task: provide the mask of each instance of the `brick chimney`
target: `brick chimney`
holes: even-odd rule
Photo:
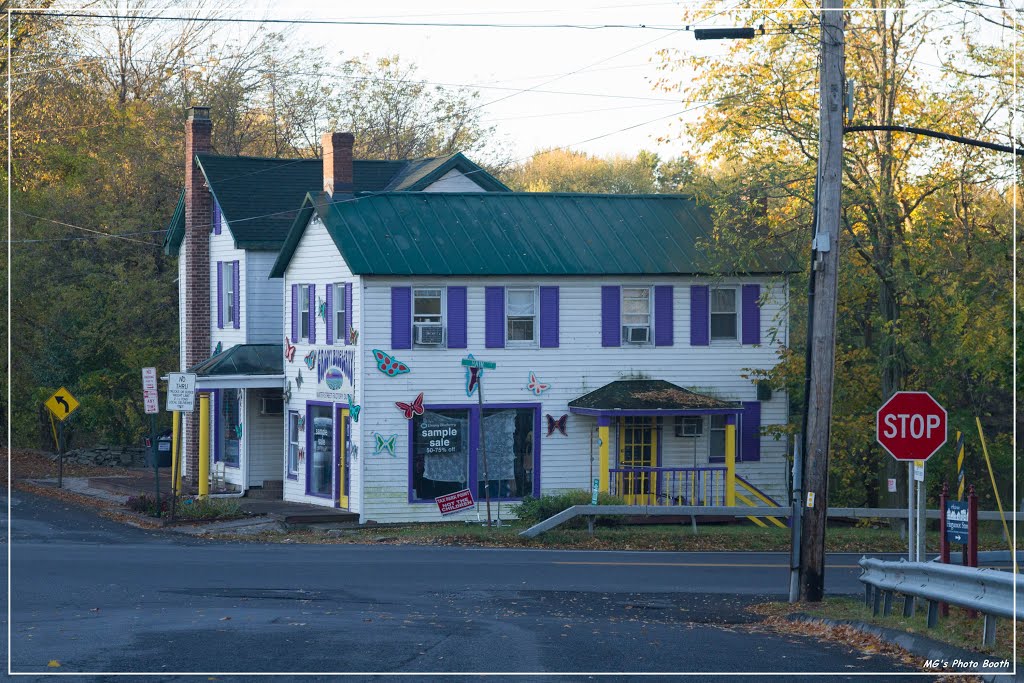
[[[184,258],[184,322],[185,326],[184,351],[185,368],[191,367],[211,356],[210,317],[210,265],[209,244],[212,216],[212,198],[203,176],[195,162],[195,154],[209,152],[211,148],[212,125],[208,107],[193,106],[188,109],[185,142],[185,234],[180,258]],[[187,449],[186,460],[188,479],[193,484],[197,483],[198,467],[198,423],[193,414],[185,413],[185,428]]]
[[[354,190],[352,153],[354,142],[354,137],[351,133],[336,132],[322,134],[323,160],[323,185],[324,191],[333,197],[336,194],[352,194]]]

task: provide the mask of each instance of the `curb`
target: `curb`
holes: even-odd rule
[[[804,614],[792,614],[785,617],[787,621],[822,625],[831,627],[846,626],[873,636],[897,646],[923,659],[950,662],[955,660],[978,661],[982,658],[996,659],[985,655],[931,639],[921,635],[849,620],[837,620],[821,617],[814,617]],[[978,675],[987,683],[1008,683],[1012,681],[1024,681],[1024,674],[995,673],[991,669],[974,668],[960,668],[953,670],[942,668],[928,669],[929,672],[939,675],[972,673]]]

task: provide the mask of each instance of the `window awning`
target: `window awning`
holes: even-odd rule
[[[569,411],[577,414],[600,416],[669,416],[735,414],[742,412],[743,408],[739,403],[726,401],[683,388],[664,380],[638,380],[615,381],[569,402]]]

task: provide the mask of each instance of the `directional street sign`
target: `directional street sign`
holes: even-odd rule
[[[955,543],[966,544],[968,540],[969,530],[969,514],[968,503],[964,501],[946,501],[946,527],[944,531],[948,541]]]
[[[66,388],[62,387],[48,398],[45,404],[54,416],[63,422],[71,413],[75,411],[80,404]]]
[[[496,369],[496,363],[492,362],[482,361],[471,358],[464,358],[461,362],[462,366],[489,369]]]

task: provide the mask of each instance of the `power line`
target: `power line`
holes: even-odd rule
[[[89,228],[52,219],[12,209],[12,212],[25,216],[67,227],[85,231],[105,237],[109,237],[149,246],[160,246],[153,243],[133,239],[116,234],[106,233],[100,230]]]

